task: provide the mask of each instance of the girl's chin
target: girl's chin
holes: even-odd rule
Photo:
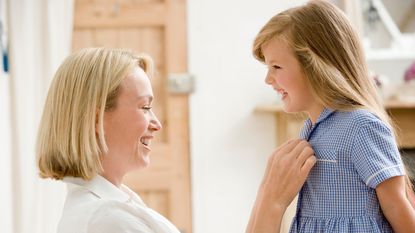
[[[283,103],[283,108],[284,112],[291,113],[296,112],[294,111],[293,110],[293,109],[289,104]]]
[[[297,106],[294,106],[291,104],[287,102],[283,102],[283,103],[282,107],[284,112],[289,113],[298,113],[304,111]]]

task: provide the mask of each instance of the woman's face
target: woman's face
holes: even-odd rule
[[[262,51],[268,68],[268,72],[265,81],[267,84],[272,86],[275,91],[279,94],[283,103],[285,112],[307,112],[312,119],[314,115],[319,115],[321,110],[320,105],[315,100],[306,83],[306,78],[302,71],[299,63],[288,44],[282,40],[276,39],[271,40],[262,47]]]
[[[108,153],[103,155],[102,160],[105,173],[110,173],[119,174],[122,176],[127,172],[139,168],[148,167],[150,160],[149,155],[151,151],[151,142],[153,138],[153,133],[161,129],[161,124],[152,111],[151,106],[153,98],[152,88],[148,77],[144,71],[137,66],[133,70],[121,83],[120,89],[115,108],[104,113],[104,130],[105,138],[108,148]]]

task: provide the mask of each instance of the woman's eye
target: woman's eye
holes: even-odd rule
[[[271,66],[275,69],[281,69],[281,67],[277,65],[276,65]]]
[[[142,109],[148,111],[152,109],[152,106],[143,106]]]

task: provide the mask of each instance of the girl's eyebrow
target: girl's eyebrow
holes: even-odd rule
[[[266,64],[279,63],[276,59],[273,58],[273,59],[267,61],[266,59],[265,62]]]

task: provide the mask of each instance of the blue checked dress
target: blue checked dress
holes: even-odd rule
[[[315,152],[318,161],[311,171],[307,180],[301,190],[299,196],[296,215],[290,229],[290,233],[303,232],[307,233],[312,232],[334,233],[338,232],[369,233],[393,232],[391,227],[381,210],[375,191],[376,186],[391,177],[404,175],[404,170],[397,146],[390,130],[385,124],[374,115],[365,110],[356,110],[348,112],[335,111],[324,109],[314,127],[309,119],[305,121],[300,137],[309,141]]]

